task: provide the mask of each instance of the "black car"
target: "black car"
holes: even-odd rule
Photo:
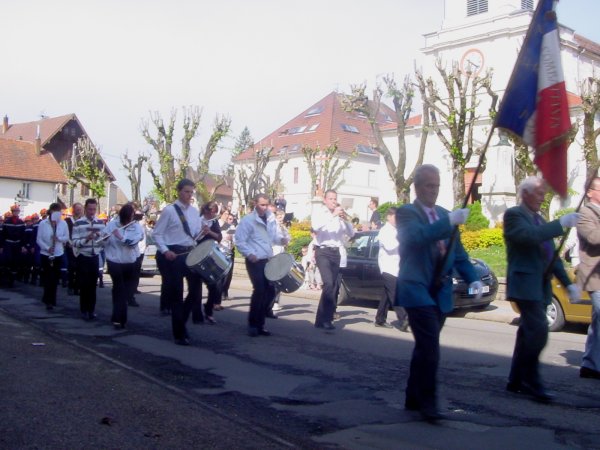
[[[341,283],[338,299],[338,305],[353,300],[366,300],[379,301],[384,295],[383,281],[378,265],[378,254],[379,250],[378,231],[357,232],[347,246],[347,266],[340,269]],[[498,287],[498,281],[492,270],[482,261],[478,259],[470,259],[484,286],[484,293],[480,299],[476,300],[474,295],[468,293],[468,286],[455,271],[453,275],[454,308],[473,308],[484,309],[496,298]]]

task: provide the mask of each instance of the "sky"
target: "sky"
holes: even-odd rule
[[[423,34],[440,29],[444,14],[444,0],[304,0],[300,2],[280,0],[1,0],[0,37],[3,61],[0,76],[0,114],[8,116],[11,123],[39,120],[42,115],[51,117],[75,113],[117,178],[117,183],[129,197],[130,190],[120,158],[127,151],[130,156],[152,152],[140,135],[140,123],[156,110],[166,119],[174,108],[179,110],[177,126],[181,128],[182,106],[198,105],[203,111],[198,135],[192,142],[192,154],[196,155],[206,146],[216,114],[227,114],[232,120],[231,137],[211,164],[211,170],[219,173],[229,160],[228,153],[236,138],[247,125],[256,142],[334,90],[348,92],[353,84],[365,83],[372,88],[383,75],[393,74],[401,78],[412,71],[424,41]],[[600,43],[600,29],[595,22],[600,15],[600,0],[561,0],[558,5],[559,22]],[[149,176],[145,174],[142,186],[144,195],[152,188]]]

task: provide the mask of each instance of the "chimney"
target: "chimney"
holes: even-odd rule
[[[2,132],[2,134],[4,134],[8,131],[9,125],[8,117],[6,114],[3,119]]]
[[[41,143],[40,130],[40,126],[38,123],[37,128],[37,132],[35,140],[35,151],[37,155],[40,155],[41,151]]]

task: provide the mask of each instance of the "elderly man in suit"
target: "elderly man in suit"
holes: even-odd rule
[[[577,232],[579,240],[579,252],[580,262],[577,273],[578,285],[589,292],[592,302],[592,319],[588,332],[582,364],[580,370],[580,377],[586,378],[600,379],[600,178],[596,177],[592,181],[587,192],[588,203],[581,210],[581,214],[577,226]]]
[[[466,221],[469,209],[461,209],[449,212],[436,204],[440,186],[439,170],[434,165],[422,165],[416,169],[414,180],[416,199],[414,203],[399,208],[396,214],[400,257],[400,266],[396,294],[396,305],[404,307],[408,315],[409,322],[415,341],[407,384],[405,404],[406,409],[419,411],[425,420],[434,421],[443,418],[437,407],[436,379],[440,356],[439,336],[447,314],[453,310],[452,291],[452,270],[456,269],[469,284],[469,288],[480,297],[483,287],[463,247],[459,237],[450,245],[449,241],[454,227]]]
[[[577,222],[577,213],[566,214],[559,219],[547,223],[538,213],[548,188],[542,178],[530,177],[522,181],[519,187],[520,204],[507,210],[504,215],[504,234],[507,256],[507,298],[517,303],[521,313],[520,322],[517,333],[509,379],[506,389],[511,392],[529,395],[539,402],[550,402],[553,397],[544,387],[539,374],[539,356],[546,344],[548,337],[548,325],[546,315],[546,309],[551,300],[551,275],[555,275],[568,289],[570,299],[579,299],[579,289],[569,279],[560,258],[554,258],[554,245],[552,238],[563,235],[563,227],[574,227]]]

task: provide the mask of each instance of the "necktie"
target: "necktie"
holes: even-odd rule
[[[541,243],[540,246],[542,250],[542,252],[545,257],[546,261],[551,261],[553,257],[554,250],[552,244],[550,240],[546,240]],[[534,223],[538,226],[545,224],[541,217],[537,214],[535,214],[534,217]]]
[[[444,240],[438,240],[437,242],[436,240],[436,245],[442,257],[445,255],[446,251],[446,245]],[[429,209],[429,214],[431,219],[431,223],[437,222],[438,218],[438,217],[434,209]]]

